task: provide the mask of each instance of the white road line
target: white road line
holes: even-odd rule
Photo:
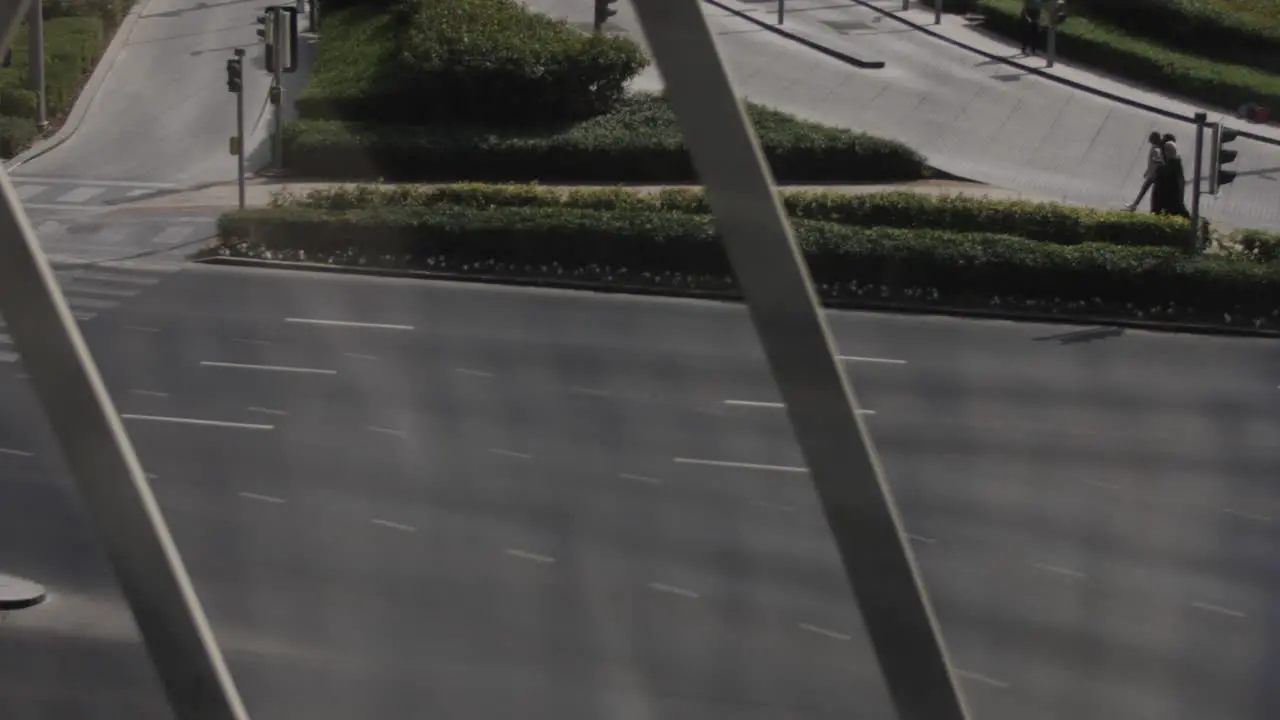
[[[72,314],[75,319],[79,321],[87,321],[93,319],[97,313],[78,311],[73,310]]]
[[[126,188],[147,188],[159,190],[166,189],[175,189],[179,186],[172,183],[139,182],[115,180],[101,180],[60,177],[36,176],[21,175],[14,179],[18,182],[28,182],[58,184],[72,184],[90,186],[117,187]]]
[[[20,359],[20,355],[15,352],[3,351],[5,352],[0,352],[0,362],[14,362]]]
[[[113,288],[76,284],[70,289],[78,294],[100,295],[108,297],[125,298],[129,298],[137,296],[140,291],[136,290],[126,290],[117,288]]]
[[[1010,687],[1009,683],[987,676],[958,669],[953,670],[957,676],[990,685],[997,688],[1006,689]]]
[[[88,271],[76,271],[70,279],[77,280],[94,280],[102,282],[140,285],[151,286],[158,284],[160,280],[153,277],[145,277],[134,275],[127,275],[102,272]]]
[[[582,387],[574,386],[569,389],[570,394],[600,397],[606,397],[611,396],[611,392],[602,390]]]
[[[835,639],[843,641],[847,641],[851,639],[849,635],[826,629],[806,623],[801,623],[797,626],[803,630]]]
[[[94,298],[87,298],[72,296],[66,296],[66,300],[68,305],[73,308],[82,308],[94,310],[102,310],[111,309],[117,306],[119,302],[115,300],[105,300]]]
[[[407,433],[406,431],[387,428],[376,426],[369,426],[368,429],[373,432],[391,435],[399,437],[407,437]]]
[[[1227,508],[1223,508],[1221,512],[1260,522],[1271,522],[1272,518],[1267,515],[1253,513]]]
[[[1192,602],[1190,606],[1206,611],[1226,615],[1233,617],[1241,618],[1245,617],[1245,613],[1229,608],[1212,604],[1199,602]]]
[[[271,344],[267,341],[242,338],[231,338],[232,342],[238,342],[236,343],[255,345],[265,346]]]
[[[528,460],[534,459],[532,455],[504,449],[496,448],[491,448],[487,451],[492,454]]]
[[[10,336],[6,334],[0,333],[0,344],[5,344],[7,345],[12,344],[12,340]]]
[[[240,492],[239,495],[244,498],[271,503],[280,504],[287,502],[284,499],[276,497],[270,496],[247,492]]]
[[[288,414],[286,411],[278,410],[255,406],[249,406],[246,411],[279,416],[287,416]]]
[[[866,357],[855,356],[840,355],[836,358],[841,361],[870,363],[893,364],[904,365],[908,362],[905,360],[886,358]]]
[[[346,357],[363,360],[379,360],[376,356],[366,354],[354,353],[349,353],[343,353]]]
[[[661,592],[678,595],[694,599],[698,599],[699,595],[693,591],[661,583],[654,582],[647,585],[650,589]]]
[[[1081,578],[1085,577],[1084,573],[1058,566],[1038,563],[1032,563],[1033,567],[1044,571],[1076,578]]]
[[[768,471],[795,473],[805,473],[809,470],[803,467],[772,465],[700,459],[676,457],[672,461],[677,464],[684,464]]]
[[[134,325],[124,325],[123,328],[127,330],[140,332],[157,333],[161,331],[158,328]]]
[[[157,475],[150,473],[145,473],[146,478],[152,480],[156,479],[159,477]]]
[[[267,425],[220,421],[178,417],[157,416],[128,414],[121,414],[122,419],[149,421],[219,427],[269,431],[274,429],[275,425]]]
[[[493,377],[493,373],[465,368],[456,368],[455,371],[461,374],[479,377]]]
[[[15,188],[20,200],[25,201],[38,194],[50,188],[48,186],[38,185],[15,184]]]
[[[130,392],[138,395],[154,397],[169,397],[169,393],[156,391],[137,389],[132,389]]]
[[[915,534],[907,533],[906,537],[911,540],[926,544],[935,544],[937,539]]]
[[[257,370],[275,372],[283,372],[303,374],[312,374],[335,375],[337,370],[310,368],[233,363],[231,362],[203,361],[199,365],[207,367],[219,367],[224,368]]]
[[[662,480],[650,477],[627,473],[623,473],[618,476],[623,479],[632,480],[648,484],[655,485],[663,484]]]
[[[415,329],[414,326],[393,324],[372,323],[349,321],[330,320],[299,318],[285,318],[286,323],[359,328],[382,329],[400,330],[411,331]]]
[[[1101,488],[1111,490],[1117,490],[1122,489],[1120,485],[1087,479],[1082,482]]]
[[[785,409],[785,403],[775,402],[755,401],[741,400],[726,400],[722,403],[727,406],[765,408],[774,409]],[[864,415],[875,415],[877,411],[871,410],[860,409],[855,412]]]
[[[372,523],[381,526],[406,532],[416,532],[416,528],[412,526],[376,518],[371,520]]]
[[[794,511],[794,507],[787,505],[773,503],[761,500],[754,500],[752,503],[760,507],[783,512],[789,512]]]
[[[22,457],[33,457],[32,453],[15,449],[5,448],[0,448],[0,455],[6,455]]]
[[[555,559],[549,556],[516,549],[508,549],[504,552],[510,556],[526,560],[543,563],[554,563]]]

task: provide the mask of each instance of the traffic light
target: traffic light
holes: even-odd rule
[[[594,20],[593,24],[595,32],[600,32],[608,19],[616,15],[617,11],[611,7],[617,0],[595,0],[594,9]]]
[[[227,60],[226,66],[228,91],[232,93],[238,93],[242,92],[243,85],[242,83],[243,75],[241,59],[238,57],[234,57]]]
[[[12,48],[8,49],[3,58],[2,62],[0,62],[0,67],[7,68],[12,67]]]
[[[277,60],[281,65],[281,72],[292,73],[298,69],[298,12],[295,6],[278,6],[275,25],[275,29],[277,34],[275,43],[277,54]]]
[[[1223,169],[1223,165],[1233,162],[1237,159],[1239,153],[1235,150],[1224,148],[1225,145],[1238,139],[1240,133],[1219,124],[1215,130],[1211,157],[1210,190],[1211,194],[1217,194],[1222,186],[1234,182],[1238,173],[1234,170]]]
[[[265,67],[268,72],[274,72],[277,58],[275,44],[277,36],[277,28],[278,8],[268,7],[264,9],[264,14],[257,17],[257,22],[260,26],[256,32],[260,39],[265,44],[264,61]]]

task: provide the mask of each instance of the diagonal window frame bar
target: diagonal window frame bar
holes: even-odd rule
[[[0,166],[0,310],[103,543],[174,715],[179,720],[249,720],[247,713],[169,530],[124,428],[6,171]],[[30,3],[41,0],[5,0],[0,6],[0,56],[8,50]]]
[[[771,172],[706,21],[700,0],[634,0],[634,6],[697,172],[703,184],[728,257],[779,390],[873,646],[881,672],[900,720],[967,720],[964,699],[870,435],[860,413],[852,385],[842,369],[806,263],[781,204]]]

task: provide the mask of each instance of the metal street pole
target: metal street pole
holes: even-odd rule
[[[945,0],[934,0],[935,8],[935,24],[941,24],[942,12],[943,4]]]
[[[240,92],[235,93],[236,99],[237,151],[238,204],[242,211],[246,206],[245,148],[246,141],[245,134],[245,111],[243,85]],[[242,69],[245,52],[244,48],[235,48],[233,52],[236,58],[240,60]]]
[[[7,174],[0,166],[0,310],[13,341],[103,544],[174,714],[178,720],[249,720],[247,714],[162,514],[114,406]],[[0,55],[9,48],[23,13],[35,0],[11,0],[0,4]]]
[[[1220,168],[1219,152],[1221,137],[1222,121],[1220,120],[1212,124],[1210,144],[1210,164],[1208,173],[1209,185],[1209,193],[1216,196],[1220,193],[1218,172]]]
[[[29,69],[30,88],[37,96],[36,124],[40,131],[44,131],[48,126],[45,75],[45,60],[42,0],[31,0],[27,19],[29,35],[28,43],[29,57],[28,65]]]
[[[1207,112],[1197,112],[1194,117],[1196,128],[1193,167],[1192,200],[1191,217],[1193,243],[1192,252],[1198,251],[1201,241],[1200,218],[1201,180],[1205,125],[1207,121]]]
[[[284,93],[282,85],[282,65],[285,59],[281,51],[283,44],[277,41],[273,48],[277,56],[274,66],[271,92],[273,97],[275,108],[273,141],[274,151],[273,164],[276,170],[283,170],[283,131]],[[276,23],[277,32],[288,32],[285,28],[284,14],[282,12]]]
[[[1057,0],[1050,0],[1048,4],[1049,8],[1047,60],[1046,66],[1050,68],[1054,67],[1056,60],[1056,32],[1057,26],[1058,4]]]
[[[910,0],[903,0],[902,5],[902,9],[904,12],[908,10],[909,10],[909,4]]]
[[[778,25],[782,25],[784,22],[784,16],[785,0],[778,0],[777,10],[778,20]]]
[[[966,720],[964,703],[880,464],[850,385],[836,358],[836,351],[803,257],[784,213],[768,165],[716,45],[698,0],[644,0],[634,3],[647,42],[666,82],[666,92],[713,210],[714,218],[800,447],[900,720]]]

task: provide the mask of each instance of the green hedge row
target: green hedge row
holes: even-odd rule
[[[1247,102],[1256,102],[1267,107],[1280,108],[1280,77],[1252,67],[1206,59],[1130,35],[1115,27],[1086,17],[1071,16],[1058,29],[1057,49],[1062,56],[1144,84],[1156,89],[1174,93],[1216,106],[1233,110]],[[1019,15],[1022,0],[980,0],[986,26],[997,33],[1016,38],[1020,34]]]
[[[1065,312],[1137,314],[1150,317],[1275,324],[1280,276],[1269,267],[1217,257],[1187,256],[1172,250],[1097,244],[1063,246],[995,234],[850,226],[799,219],[793,224],[815,282],[827,298],[893,299],[937,304],[1050,309]],[[732,275],[710,216],[667,212],[607,212],[570,208],[437,206],[338,212],[293,207],[240,211],[219,218],[220,244],[214,254],[360,265],[725,289],[733,286]]]
[[[96,15],[85,17],[55,17],[45,22],[46,80],[46,110],[48,118],[57,118],[70,110],[87,76],[91,73],[107,42],[106,26],[102,18]],[[28,145],[37,135],[34,123],[37,110],[37,95],[29,89],[27,36],[25,26],[15,38],[12,67],[0,69],[0,119],[0,156],[9,157]]]
[[[673,112],[661,97],[643,93],[630,96],[609,113],[582,122],[556,128],[535,126],[518,131],[459,125],[395,126],[318,121],[295,121],[286,126],[284,156],[286,167],[296,175],[344,179],[382,179],[412,181],[467,180],[684,183],[696,178]],[[909,180],[926,177],[930,171],[922,156],[902,143],[804,121],[771,109],[751,105],[748,111],[778,180],[796,182]]]
[[[791,217],[856,226],[943,229],[955,232],[985,232],[1009,234],[1033,240],[1068,245],[1090,242],[1188,248],[1190,226],[1180,218],[1099,210],[1086,207],[961,195],[946,196],[897,191],[855,194],[836,191],[783,191],[780,196]],[[571,188],[524,185],[459,184],[438,186],[354,185],[313,190],[303,195],[281,192],[272,197],[272,207],[296,207],[340,211],[368,209],[428,208],[446,205],[480,208],[503,207],[528,207],[705,214],[711,212],[702,188],[666,188],[651,192],[614,188]]]
[[[1068,3],[1071,9],[1103,20],[1129,34],[1202,56],[1280,73],[1280,5],[1272,0],[1144,0],[1072,0]]]
[[[605,112],[622,99],[628,82],[649,63],[639,45],[628,39],[580,32],[567,24],[527,8],[518,0],[399,0],[395,2],[345,8],[327,16],[310,85],[298,96],[297,107],[300,118],[403,124],[462,122],[504,125],[575,120]]]

